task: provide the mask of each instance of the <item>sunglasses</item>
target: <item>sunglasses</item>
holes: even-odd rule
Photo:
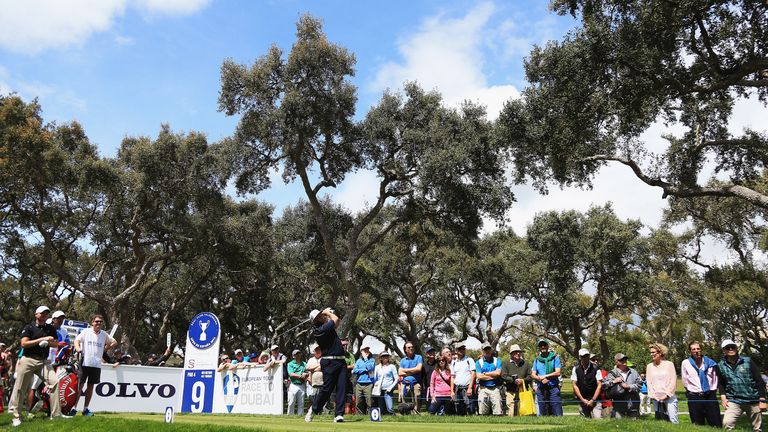
[[[730,350],[736,350],[737,348],[737,346],[735,345],[728,345],[723,349]]]
[[[93,323],[95,324],[99,324],[104,322],[101,320],[94,320]]]

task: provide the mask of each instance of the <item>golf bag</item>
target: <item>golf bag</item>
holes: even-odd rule
[[[58,397],[60,401],[62,413],[68,413],[74,408],[78,398],[79,386],[78,374],[80,370],[80,361],[76,356],[72,355],[72,347],[68,345],[61,346],[54,362],[52,365],[55,369],[58,382],[58,393],[53,397]],[[34,415],[40,410],[50,416],[50,398],[54,388],[42,384],[34,390],[34,401],[30,414]]]

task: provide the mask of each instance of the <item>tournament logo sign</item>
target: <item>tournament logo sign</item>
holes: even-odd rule
[[[231,371],[225,375],[223,379],[223,391],[225,399],[226,409],[231,413],[234,406],[236,402],[240,387],[240,377],[235,373]]]
[[[191,320],[188,332],[189,337],[189,341],[196,349],[204,350],[212,346],[218,338],[220,325],[217,316],[209,312],[202,312],[197,315]]]

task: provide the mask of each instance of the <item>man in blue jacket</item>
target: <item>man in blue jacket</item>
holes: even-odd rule
[[[371,354],[368,344],[363,343],[360,356],[356,361],[352,373],[356,377],[355,392],[357,412],[361,414],[367,414],[368,410],[372,407],[372,399],[373,377],[375,366],[375,360]]]

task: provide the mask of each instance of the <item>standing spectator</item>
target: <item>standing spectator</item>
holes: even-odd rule
[[[405,357],[400,360],[399,376],[402,377],[401,386],[401,390],[399,394],[399,401],[402,402],[410,398],[414,406],[414,410],[417,414],[420,410],[419,404],[421,393],[421,376],[423,369],[423,361],[422,356],[415,353],[415,348],[413,343],[409,341],[404,344]]]
[[[648,394],[647,382],[646,377],[643,372],[640,376],[642,381],[642,385],[640,389],[640,415],[650,414],[651,410],[650,406],[651,404],[651,400]]]
[[[92,316],[91,321],[91,327],[85,329],[75,338],[75,350],[83,356],[81,371],[82,382],[80,384],[80,394],[85,393],[84,409],[82,414],[85,416],[92,416],[93,414],[89,408],[89,404],[93,394],[94,386],[100,382],[100,378],[102,358],[106,350],[111,349],[117,345],[117,341],[110,336],[107,332],[102,330],[104,320],[101,315],[97,314]],[[76,402],[74,406],[78,406]]]
[[[384,351],[379,354],[379,363],[376,367],[374,373],[374,378],[375,382],[373,392],[377,399],[377,405],[383,414],[393,415],[393,393],[398,384],[398,372],[394,365],[390,363],[390,352]]]
[[[762,414],[768,407],[766,403],[766,385],[762,378],[757,365],[751,358],[739,355],[736,343],[729,339],[725,339],[721,344],[723,357],[717,365],[718,381],[718,389],[720,393],[721,402],[725,410],[723,421],[724,430],[734,430],[736,423],[742,413],[747,413],[750,418],[753,431],[761,431]]]
[[[638,401],[640,388],[642,385],[642,380],[636,370],[629,367],[627,355],[618,352],[614,357],[615,367],[603,380],[603,387],[605,391],[612,398],[613,404],[613,417],[617,418],[628,417],[639,417]]]
[[[323,377],[320,364],[320,360],[322,356],[322,352],[319,345],[314,348],[314,356],[307,361],[306,369],[309,374],[309,379],[308,381],[309,385],[307,388],[307,394],[311,402],[313,403],[323,383]]]
[[[0,342],[0,413],[4,412],[3,406],[5,402],[5,389],[8,385],[9,381],[9,369],[7,366],[8,353],[6,351],[6,345],[4,342]]]
[[[446,346],[441,349],[440,355],[441,357],[446,359],[449,365],[453,361],[454,357],[454,353],[451,349],[450,347]]]
[[[573,369],[571,377],[574,393],[576,397],[580,402],[580,415],[583,417],[597,419],[601,418],[601,406],[599,397],[602,387],[602,376],[598,376],[599,372],[598,368],[590,359],[591,354],[588,349],[583,348],[578,351],[579,357],[579,363]]]
[[[363,343],[360,357],[356,362],[351,373],[356,376],[355,393],[357,413],[362,414],[367,414],[369,409],[373,407],[372,394],[372,389],[374,381],[373,377],[375,369],[375,360],[371,354],[369,345]]]
[[[499,416],[502,415],[502,410],[501,395],[498,388],[501,384],[501,371],[502,367],[501,360],[493,355],[493,348],[489,343],[485,343],[482,347],[483,356],[476,362],[476,366],[478,385],[478,389],[479,415],[486,415],[491,414]]]
[[[231,362],[234,366],[235,365],[241,364],[249,362],[250,359],[245,357],[243,351],[244,350],[237,348],[234,352],[234,357]]]
[[[425,359],[423,364],[422,383],[422,391],[427,397],[429,400],[429,388],[431,384],[431,375],[434,370],[436,366],[436,352],[435,348],[429,345],[425,345],[424,349]]]
[[[23,400],[23,396],[27,391],[32,377],[37,376],[53,389],[53,394],[58,395],[58,381],[56,374],[48,360],[49,346],[57,343],[57,336],[55,328],[51,325],[46,323],[50,309],[46,306],[40,306],[36,309],[34,322],[26,325],[22,330],[20,344],[24,351],[24,356],[19,359],[16,366],[17,378],[13,388],[13,392],[9,409],[13,414],[12,423],[14,427],[21,425],[19,402]],[[51,418],[70,418],[61,413],[60,397],[51,397]]]
[[[502,379],[506,386],[506,399],[509,416],[519,416],[519,392],[522,390],[523,384],[530,387],[532,381],[530,364],[525,361],[522,350],[518,344],[513,344],[510,348],[510,361],[502,364]]]
[[[716,392],[718,386],[717,363],[703,354],[700,342],[694,341],[689,344],[690,357],[681,363],[681,370],[682,382],[686,392],[691,422],[700,425],[710,425],[718,428],[722,428],[722,422]]]
[[[604,386],[600,393],[599,398],[601,402],[601,417],[607,419],[612,417],[613,403],[610,397],[606,394]],[[608,373],[602,366],[602,359],[599,353],[593,353],[590,359],[596,367],[598,371],[597,378],[602,381],[603,379],[607,377]]]
[[[306,383],[309,375],[306,369],[306,364],[302,359],[302,354],[300,350],[294,349],[292,353],[292,360],[287,365],[287,371],[290,382],[287,394],[288,400],[287,415],[295,414],[304,415],[304,397],[306,394]],[[295,410],[298,406],[298,411]]]
[[[287,357],[280,352],[280,347],[275,344],[270,347],[270,355],[268,360],[264,367],[265,370],[269,369],[273,367],[280,367],[287,363]]]
[[[668,348],[664,345],[660,343],[649,344],[649,352],[653,362],[647,365],[646,370],[649,396],[654,400],[655,415],[657,419],[667,420],[675,424],[679,424],[678,415],[678,401],[675,394],[677,377],[674,365],[671,361],[665,360],[668,353]]]
[[[539,351],[539,356],[534,360],[532,370],[532,376],[534,380],[538,381],[538,387],[536,391],[538,401],[539,413],[542,416],[562,416],[563,412],[560,388],[560,380],[562,364],[560,358],[554,351],[550,351],[549,346],[549,342],[544,339],[540,339],[537,344]]]
[[[346,414],[351,414],[353,411],[353,399],[356,377],[352,372],[356,361],[354,354],[351,352],[352,348],[348,338],[342,338],[341,341],[344,352],[344,358],[347,370],[347,381],[345,389],[345,405],[344,410]]]
[[[431,381],[429,387],[428,396],[431,402],[428,409],[431,414],[435,414],[444,415],[447,407],[451,399],[451,372],[449,368],[449,364],[446,359],[442,357],[438,359],[432,374],[430,376]]]
[[[456,402],[456,413],[459,415],[467,415],[470,411],[470,399],[476,379],[476,367],[475,363],[470,357],[466,355],[466,344],[463,342],[456,345],[455,349],[457,358],[452,360],[450,368],[452,376],[451,386],[452,388],[452,397]]]
[[[311,422],[315,413],[320,413],[335,389],[336,393],[336,416],[333,422],[343,422],[345,390],[348,371],[346,366],[344,349],[336,330],[339,323],[339,318],[329,307],[322,311],[314,310],[310,313],[310,319],[314,336],[323,353],[320,363],[323,376],[323,385],[312,406],[305,417],[305,421]]]

